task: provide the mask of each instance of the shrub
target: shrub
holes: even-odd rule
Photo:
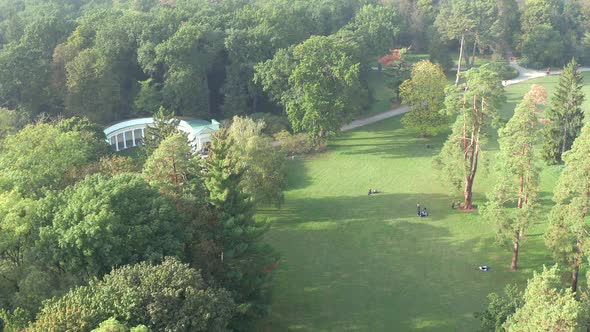
[[[309,135],[305,133],[293,134],[286,131],[282,131],[274,135],[275,139],[279,142],[282,151],[287,155],[299,154],[303,154],[311,152],[315,148]]]
[[[269,113],[254,113],[249,116],[255,121],[260,120],[264,120],[265,126],[262,131],[265,134],[272,136],[279,132],[284,131],[291,131],[291,126],[289,121],[287,117],[273,114]]]
[[[495,72],[500,76],[502,80],[508,80],[516,78],[519,74],[517,70],[506,63],[504,62],[490,62],[488,65],[489,69],[490,69]]]

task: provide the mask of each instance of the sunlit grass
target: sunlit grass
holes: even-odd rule
[[[544,244],[545,219],[528,231],[521,248],[520,271],[509,272],[511,253],[507,248],[496,245],[492,227],[484,223],[477,214],[468,214],[451,209],[450,202],[460,196],[454,196],[432,168],[432,157],[439,152],[446,135],[425,139],[403,129],[398,117],[347,133],[339,138],[331,140],[327,152],[304,159],[289,160],[289,190],[286,194],[286,204],[279,210],[272,208],[261,209],[257,218],[270,220],[272,227],[265,239],[281,254],[281,262],[275,274],[271,315],[258,326],[263,331],[342,331],[346,330],[369,331],[475,331],[478,325],[472,313],[484,309],[487,293],[502,290],[508,282],[523,285],[532,272],[553,261]],[[496,179],[492,164],[498,144],[492,139],[484,153],[484,161],[475,183],[475,205],[484,204],[486,192],[490,190]],[[560,167],[544,167],[542,174],[542,202],[545,216],[551,205],[552,189],[560,171]],[[508,102],[501,113],[508,118],[514,106],[533,82],[507,87]],[[551,94],[557,81],[557,75],[540,79],[536,82],[547,86]],[[415,216],[417,202],[428,208],[431,214],[427,219]],[[488,273],[481,272],[476,268],[484,263],[492,267]],[[367,196],[368,188],[378,189],[382,193]]]

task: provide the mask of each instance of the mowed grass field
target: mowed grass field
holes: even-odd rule
[[[281,255],[281,262],[275,273],[271,314],[257,327],[261,331],[475,331],[479,325],[472,313],[485,309],[487,293],[500,292],[508,282],[525,285],[532,272],[554,262],[544,245],[543,234],[547,221],[543,220],[528,231],[521,248],[519,272],[508,271],[512,252],[496,244],[492,226],[484,223],[476,213],[468,214],[451,209],[450,202],[460,195],[452,195],[432,166],[432,159],[440,150],[447,134],[425,139],[405,130],[397,117],[350,132],[330,141],[327,151],[307,158],[289,161],[289,186],[285,204],[281,209],[269,208],[260,210],[257,217],[272,223],[266,239]],[[486,192],[492,188],[496,177],[492,166],[497,143],[491,138],[475,183],[475,204],[484,205]],[[557,80],[556,75],[506,88],[508,101],[501,113],[508,118],[514,107],[533,82],[547,86],[550,93]],[[547,212],[551,206],[552,189],[561,167],[544,167],[542,175],[542,201]],[[429,209],[430,216],[422,219],[416,216],[416,203]],[[485,273],[478,270],[478,265],[489,264],[492,270]],[[367,196],[368,188],[378,189],[381,193]],[[590,75],[585,75],[585,81],[590,83]],[[585,91],[590,97],[590,89],[586,87]]]

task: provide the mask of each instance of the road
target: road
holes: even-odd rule
[[[409,111],[409,106],[401,106],[393,109],[364,118],[355,120],[341,128],[341,131],[347,131],[384,120],[396,116],[403,114]],[[547,75],[546,71],[533,70],[525,68],[517,64],[516,61],[511,61],[510,66],[518,70],[519,74],[516,78],[506,81],[505,85],[511,85],[520,83],[524,81],[536,78],[543,77]],[[554,75],[561,74],[561,70],[552,70],[549,74]],[[586,72],[590,71],[589,67],[583,67],[578,70],[581,72]]]

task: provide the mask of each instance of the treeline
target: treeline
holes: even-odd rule
[[[0,139],[0,314],[4,331],[88,331],[116,326],[122,331],[202,331],[251,330],[257,318],[264,316],[268,309],[272,274],[280,260],[275,252],[261,240],[269,225],[254,219],[256,207],[262,204],[281,205],[286,184],[285,152],[273,146],[273,140],[262,132],[264,122],[235,117],[229,126],[221,129],[213,136],[208,158],[193,153],[185,135],[179,133],[169,114],[160,114],[154,128],[148,128],[148,141],[136,159],[111,153],[100,127],[83,118],[48,120],[27,125],[21,130],[3,123]],[[14,120],[15,111],[0,110],[0,117]]]
[[[392,0],[388,1],[366,0],[291,1],[281,0],[120,0],[49,0],[0,0],[0,107],[18,110],[32,118],[42,113],[84,116],[102,125],[125,118],[153,115],[162,106],[178,115],[218,119],[263,112],[283,115],[285,110],[309,106],[291,99],[296,80],[306,79],[294,64],[283,62],[286,54],[307,69],[306,59],[321,59],[326,37],[331,52],[343,52],[349,62],[348,87],[337,86],[334,82],[323,82],[332,89],[354,90],[355,94],[342,94],[344,100],[358,101],[346,109],[346,120],[369,104],[371,96],[367,91],[367,74],[377,57],[396,47],[409,47],[411,51],[429,53],[433,61],[448,69],[452,64],[449,53],[463,47],[465,65],[472,66],[476,54],[495,54],[499,59],[513,55],[520,56],[522,64],[537,67],[562,65],[574,55],[583,65],[590,60],[590,6],[586,0],[565,1],[557,0],[527,1],[519,6],[515,0],[456,0],[442,1]],[[283,66],[275,71],[261,64],[276,56]],[[324,58],[331,67],[338,67],[340,57]],[[296,128],[301,116],[289,115]],[[331,69],[334,78],[346,73]],[[337,109],[331,116],[338,118],[343,113]],[[322,104],[321,100],[314,99],[311,106]],[[257,64],[261,77],[255,81]]]
[[[162,106],[178,115],[206,118],[215,117],[230,118],[234,115],[273,111],[277,108],[253,80],[255,64],[273,57],[276,51],[301,43],[313,35],[330,35],[349,25],[351,33],[341,38],[360,43],[353,63],[366,62],[360,53],[384,54],[394,43],[399,25],[394,7],[377,5],[377,0],[332,0],[319,2],[275,0],[270,1],[226,0],[221,1],[193,0],[162,1],[152,0],[106,1],[32,0],[1,0],[0,5],[0,106],[22,110],[33,116],[41,113],[73,115],[80,115],[102,124],[129,117],[152,115]],[[372,25],[374,13],[387,16],[378,23],[385,26]],[[362,7],[364,14],[355,19]]]

